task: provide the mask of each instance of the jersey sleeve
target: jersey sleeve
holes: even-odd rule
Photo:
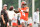
[[[4,15],[4,11],[2,9],[1,14],[2,15]]]

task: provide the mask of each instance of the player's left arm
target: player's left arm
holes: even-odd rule
[[[19,11],[14,10],[15,13],[19,13]]]
[[[28,13],[29,12],[29,8],[27,8],[26,11],[22,11],[25,13]]]

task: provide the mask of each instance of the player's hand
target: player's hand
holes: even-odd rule
[[[21,9],[19,8],[17,9],[21,11]]]
[[[2,22],[5,24],[5,21]]]

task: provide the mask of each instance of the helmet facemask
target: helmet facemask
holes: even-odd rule
[[[25,6],[26,8],[26,4],[22,4],[23,9]]]

